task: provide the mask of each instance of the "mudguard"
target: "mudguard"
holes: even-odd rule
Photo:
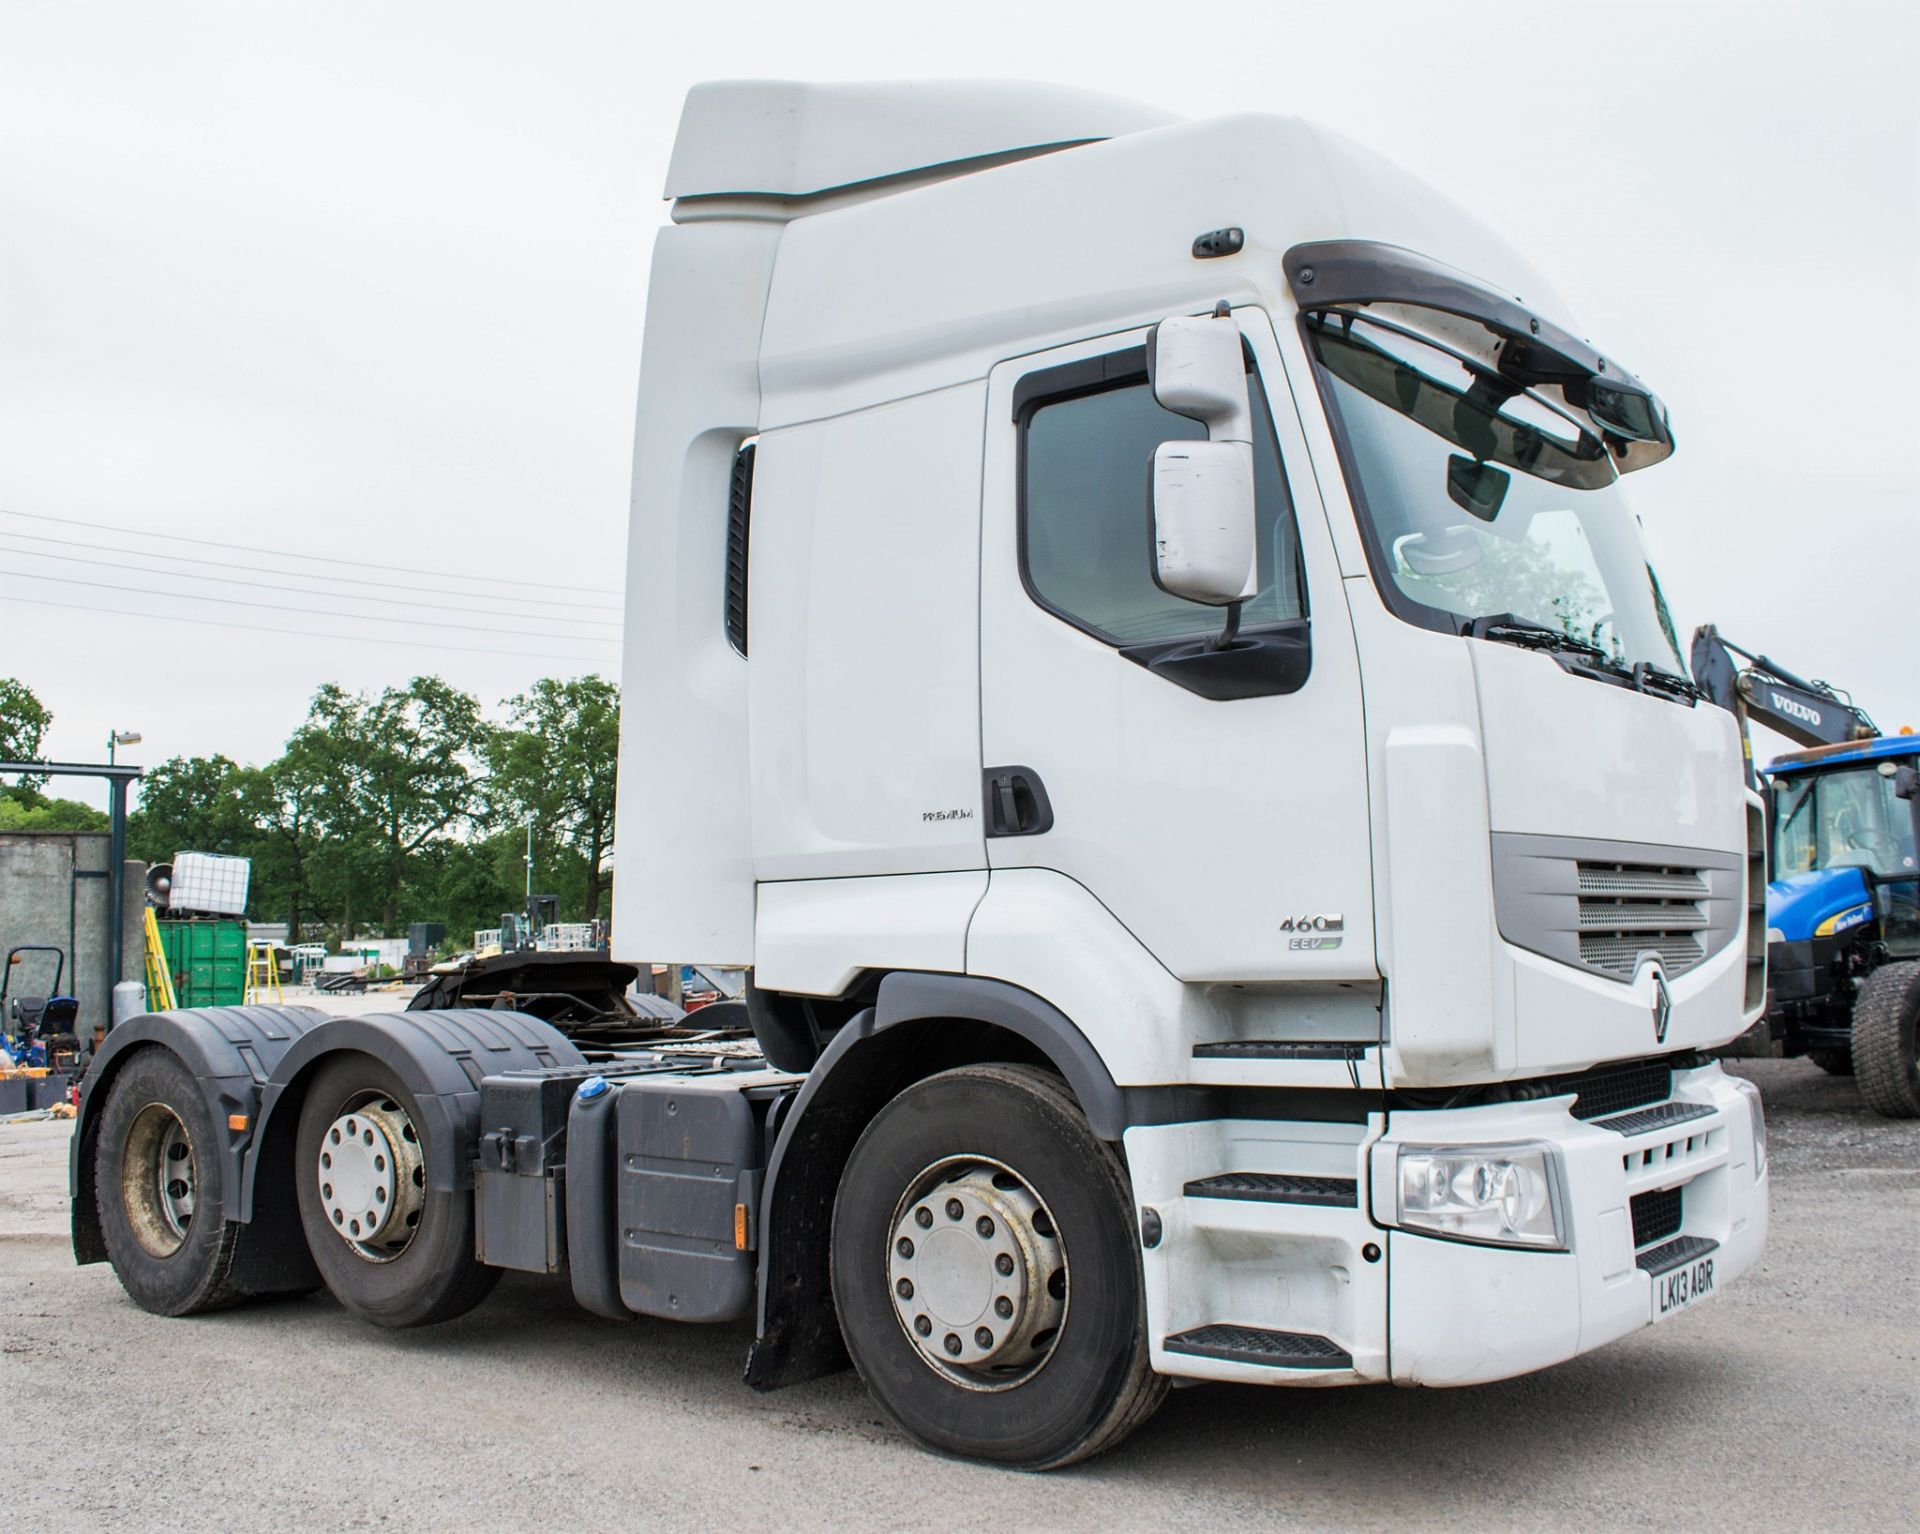
[[[585,1065],[584,1057],[562,1034],[540,1019],[518,1012],[462,1009],[446,1011],[411,1011],[329,1019],[305,1032],[279,1059],[262,1089],[257,1127],[240,1182],[235,1217],[251,1221],[260,1191],[291,1173],[293,1138],[306,1085],[318,1062],[343,1050],[367,1055],[387,1065],[412,1091],[425,1122],[420,1126],[428,1144],[466,1147],[466,1152],[429,1158],[428,1185],[438,1191],[457,1191],[473,1187],[473,1149],[479,1130],[480,1084],[485,1076],[503,1072]]]
[[[120,1069],[133,1051],[151,1044],[166,1048],[178,1056],[199,1081],[216,1125],[227,1125],[222,1186],[230,1191],[241,1187],[247,1151],[254,1140],[263,1086],[289,1049],[328,1015],[313,1008],[283,1005],[189,1009],[137,1016],[113,1028],[85,1074],[70,1152],[71,1231],[76,1262],[83,1264],[106,1261],[108,1254],[100,1232],[94,1175],[100,1110]]]

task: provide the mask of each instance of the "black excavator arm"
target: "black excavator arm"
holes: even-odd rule
[[[1806,749],[1874,738],[1881,733],[1866,712],[1852,703],[1845,693],[1821,680],[1804,680],[1766,656],[1756,654],[1725,640],[1710,623],[1695,630],[1691,654],[1694,681],[1709,700],[1731,711],[1740,722],[1749,785],[1755,780],[1747,722],[1754,719]]]

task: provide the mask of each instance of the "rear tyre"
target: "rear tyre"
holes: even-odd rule
[[[1854,1007],[1852,1026],[1852,1055],[1862,1098],[1875,1111],[1892,1118],[1920,1118],[1920,1068],[1916,1035],[1920,1033],[1920,961],[1885,964],[1868,976]]]
[[[464,1148],[431,1144],[416,1099],[392,1069],[369,1057],[350,1053],[323,1064],[306,1092],[297,1129],[294,1172],[301,1221],[312,1256],[328,1289],[350,1312],[373,1324],[396,1329],[450,1320],[477,1305],[497,1282],[499,1270],[475,1262],[472,1192],[435,1190],[428,1185],[434,1158],[459,1156]]]
[[[1852,1076],[1855,1072],[1851,1049],[1819,1049],[1809,1051],[1807,1057],[1827,1074],[1838,1076]]]
[[[1150,1372],[1144,1301],[1129,1180],[1114,1148],[1097,1139],[1059,1078],[1027,1066],[987,1065],[952,1070],[911,1086],[880,1111],[854,1148],[836,1198],[832,1231],[832,1281],[842,1333],[857,1370],[878,1402],[910,1437],[939,1452],[1035,1470],[1064,1466],[1114,1446],[1150,1416],[1165,1394],[1166,1380]]]
[[[221,1137],[195,1077],[171,1050],[156,1046],[141,1048],[118,1070],[102,1112],[95,1162],[100,1227],[113,1268],[129,1295],[144,1309],[161,1315],[184,1316],[224,1308],[247,1297],[228,1278],[239,1227],[225,1219]]]

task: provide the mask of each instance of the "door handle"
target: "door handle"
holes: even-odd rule
[[[1028,766],[988,768],[983,775],[986,837],[1037,835],[1048,831],[1053,826],[1053,812],[1044,786],[1038,774]]]

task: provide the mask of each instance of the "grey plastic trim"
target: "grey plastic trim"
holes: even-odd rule
[[[1117,1086],[1094,1047],[1066,1015],[1036,995],[1004,982],[978,977],[940,974],[892,973],[882,980],[876,1001],[874,1031],[879,1032],[903,1022],[926,1019],[957,1019],[982,1022],[1006,1029],[1035,1046],[1062,1072],[1098,1138],[1117,1142],[1130,1125],[1179,1123],[1214,1116],[1206,1088],[1171,1086],[1123,1088]]]
[[[1656,844],[1499,832],[1491,834],[1493,892],[1498,932],[1508,943],[1624,985],[1632,978],[1583,960],[1580,949],[1580,894],[1577,865],[1584,860],[1699,869],[1708,891],[1699,903],[1706,923],[1693,933],[1701,945],[1701,957],[1691,964],[1664,967],[1670,976],[1686,973],[1725,948],[1736,932],[1745,903],[1745,859],[1737,854]]]

